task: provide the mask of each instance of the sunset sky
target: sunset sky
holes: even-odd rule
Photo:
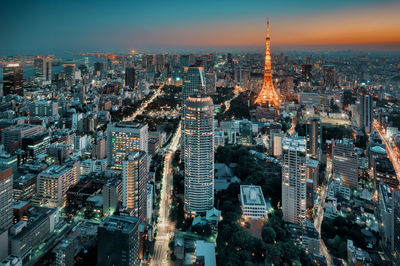
[[[307,1],[287,0],[276,1],[258,0],[236,1],[231,0],[173,1],[162,0],[142,1],[63,0],[49,1],[41,0],[27,1],[14,0],[0,3],[0,20],[2,39],[0,43],[0,55],[14,54],[55,52],[64,50],[107,51],[127,51],[134,48],[140,51],[218,50],[256,50],[263,47],[265,38],[266,17],[270,16],[271,26],[271,38],[273,48],[291,49],[302,48],[334,49],[387,50],[400,51],[400,1],[345,0],[329,1],[311,0]]]

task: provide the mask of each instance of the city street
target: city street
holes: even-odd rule
[[[174,232],[174,225],[169,219],[170,196],[172,192],[172,171],[171,166],[173,157],[178,146],[181,135],[181,125],[180,123],[171,141],[171,143],[165,155],[164,167],[162,181],[161,198],[158,222],[157,227],[158,230],[156,238],[154,250],[154,254],[151,258],[150,265],[169,265],[169,248],[168,246],[170,237],[172,232]]]
[[[131,116],[124,119],[123,121],[133,121],[137,116],[142,114],[146,109],[149,103],[150,104],[155,99],[162,94],[162,90],[164,86],[164,84],[162,84],[154,93],[148,100],[141,104],[141,105]]]
[[[324,212],[324,208],[328,186],[331,180],[331,173],[332,165],[331,160],[327,158],[327,163],[325,175],[325,179],[327,180],[327,183],[323,183],[321,186],[320,199],[320,203],[317,210],[316,215],[314,219],[314,225],[317,231],[319,232],[320,236],[320,250],[322,254],[326,259],[328,264],[332,263],[332,260],[328,250],[322,238],[321,233],[321,226],[323,219]]]
[[[374,121],[373,124],[374,129],[377,131],[386,147],[386,149],[388,157],[393,165],[394,169],[396,173],[397,178],[400,179],[400,155],[398,151],[394,151],[394,149],[390,142],[386,139],[384,130],[378,123]]]

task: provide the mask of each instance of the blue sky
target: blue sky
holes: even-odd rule
[[[344,36],[354,36],[354,32],[363,32],[366,25],[361,20],[376,20],[370,24],[379,31],[390,28],[384,36],[378,37],[383,40],[381,45],[389,44],[395,47],[399,37],[389,35],[399,35],[400,23],[399,15],[400,9],[399,1],[345,0],[327,1],[269,1],[265,0],[229,1],[225,0],[213,1],[206,0],[198,1],[162,1],[158,0],[146,1],[56,0],[33,0],[27,1],[14,0],[0,2],[0,23],[2,38],[0,45],[0,55],[20,53],[42,53],[69,50],[76,51],[80,50],[127,51],[134,48],[140,51],[155,50],[245,48],[262,47],[265,31],[265,17],[270,16],[271,23],[272,44],[285,46],[308,45],[347,45],[342,36],[334,39],[338,32],[346,31],[346,20],[353,25],[353,31]],[[326,37],[317,38],[318,33],[326,30],[332,32],[332,37],[325,41]],[[294,35],[303,28],[309,39]],[[365,40],[361,45],[368,44],[368,31],[362,36]],[[350,12],[359,19],[360,23],[354,22]],[[325,29],[318,28],[319,22],[324,22]],[[294,33],[292,40],[286,37],[291,35],[291,29]],[[343,29],[338,27],[336,21],[341,22]],[[379,42],[373,41],[379,48]],[[352,39],[348,45],[355,43]],[[324,21],[327,16],[330,20]]]

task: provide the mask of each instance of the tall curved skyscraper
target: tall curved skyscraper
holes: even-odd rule
[[[184,156],[185,178],[185,212],[189,215],[196,215],[203,214],[208,210],[212,208],[214,204],[214,135],[213,102],[210,96],[197,95],[187,98],[185,105],[183,135],[184,133]]]

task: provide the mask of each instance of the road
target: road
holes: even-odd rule
[[[377,131],[386,147],[387,154],[393,166],[396,173],[397,178],[400,179],[400,155],[398,151],[393,149],[397,149],[398,148],[394,148],[391,143],[387,141],[384,130],[378,123],[374,121],[373,124],[374,129]]]
[[[318,207],[316,215],[314,219],[314,226],[321,236],[321,225],[323,220],[324,210],[324,208],[326,197],[328,185],[330,183],[331,179],[331,172],[332,166],[331,161],[328,157],[327,159],[327,163],[325,175],[325,179],[327,180],[327,183],[323,183],[320,187],[321,187],[320,198],[320,203]],[[324,242],[322,238],[323,237],[320,237],[320,250],[322,255],[326,258],[328,266],[332,263],[332,259]]]
[[[171,141],[171,143],[165,155],[162,182],[161,199],[157,229],[158,229],[156,239],[155,241],[154,254],[151,259],[150,265],[170,265],[169,260],[169,248],[168,246],[171,232],[174,232],[174,225],[169,219],[170,196],[172,192],[172,185],[173,181],[172,174],[172,167],[171,165],[173,157],[179,143],[181,135],[181,125],[180,123]]]
[[[124,118],[123,122],[124,121],[130,121],[134,120],[137,116],[142,114],[146,109],[149,103],[150,104],[156,98],[162,94],[162,90],[164,86],[164,84],[162,84],[153,94],[150,98],[143,103],[141,105],[130,117]]]

